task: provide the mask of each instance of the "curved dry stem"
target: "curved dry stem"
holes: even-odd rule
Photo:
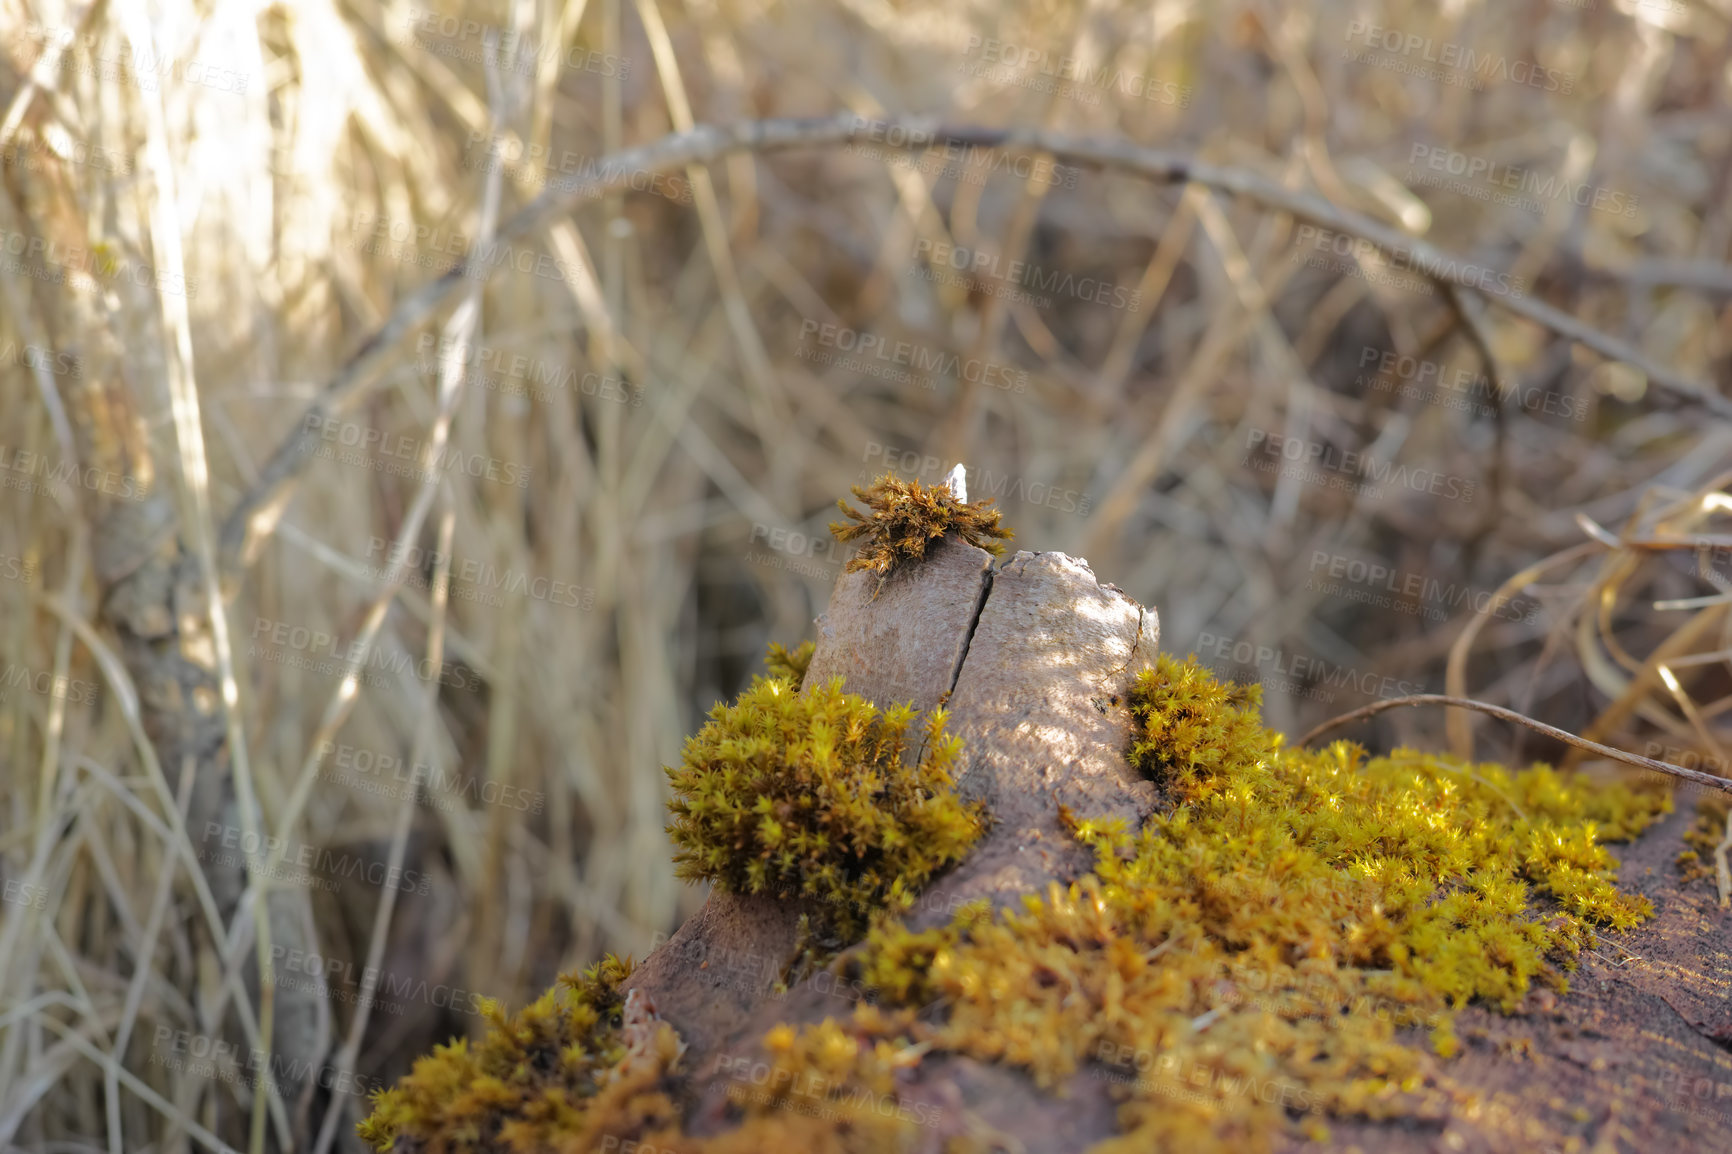
[[[1298,746],[1307,746],[1322,734],[1346,724],[1367,718],[1391,708],[1426,705],[1442,705],[1473,710],[1522,725],[1552,738],[1613,760],[1648,769],[1732,794],[1732,781],[1593,742],[1566,731],[1497,705],[1446,694],[1417,694],[1381,700],[1339,716],[1313,728],[1296,741]]]
[[[627,187],[635,175],[664,173],[740,153],[765,153],[868,142],[896,153],[954,146],[1050,156],[1077,166],[1134,173],[1152,180],[1198,184],[1246,198],[1315,225],[1362,238],[1441,286],[1482,291],[1476,266],[1398,230],[1311,193],[1291,190],[1257,172],[1202,162],[1189,154],[1143,147],[1122,139],[1078,137],[1039,129],[947,126],[931,116],[881,122],[848,115],[831,118],[758,120],[725,127],[703,126],[604,157],[593,175],[549,188],[497,229],[498,242],[525,237],[605,193]],[[289,485],[309,458],[319,427],[351,403],[400,338],[431,319],[462,284],[486,278],[488,262],[473,253],[405,299],[326,384],[301,421],[261,469],[258,480],[231,511],[220,534],[224,558],[231,568],[243,563],[274,526],[286,502]],[[1687,377],[1658,362],[1635,345],[1599,331],[1556,308],[1525,296],[1496,296],[1500,306],[1611,359],[1639,368],[1655,384],[1720,416],[1732,418],[1732,401],[1707,384]]]

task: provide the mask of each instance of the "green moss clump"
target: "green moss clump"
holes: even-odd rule
[[[1511,1011],[1537,980],[1559,988],[1598,928],[1627,929],[1652,913],[1646,901],[1619,893],[1606,841],[1633,837],[1672,805],[1661,785],[1595,787],[1539,764],[1521,771],[1402,749],[1374,759],[1353,742],[1296,750],[1260,723],[1260,689],[1220,683],[1194,660],[1161,656],[1129,695],[1137,730],[1126,756],[1163,790],[1169,806],[1138,829],[1064,813],[1072,835],[1095,852],[1094,872],[995,914],[985,903],[964,907],[948,925],[917,933],[879,917],[841,968],[873,992],[846,1021],[772,1028],[762,1041],[768,1062],[727,1088],[741,1125],[713,1138],[685,1137],[658,1075],[666,1061],[619,1076],[618,1037],[579,1013],[583,1037],[556,1092],[536,1097],[524,1080],[552,1079],[548,1042],[531,1057],[517,1037],[547,1037],[546,1008],[521,1028],[498,1019],[475,1057],[448,1047],[380,1101],[368,1137],[452,1127],[433,1150],[472,1154],[471,1135],[496,1135],[494,1150],[590,1150],[597,1134],[636,1138],[682,1154],[913,1149],[939,1119],[898,1089],[910,1067],[947,1053],[1018,1066],[1051,1091],[1083,1072],[1111,1083],[1121,1132],[1093,1151],[1270,1151],[1285,1136],[1327,1140],[1327,1117],[1393,1118],[1445,1103],[1455,1010],[1473,1001]],[[834,682],[797,695],[791,675],[757,682],[734,706],[718,706],[677,772],[683,870],[758,893],[882,895],[887,907],[974,838],[981,815],[960,808],[946,788],[955,743],[942,737],[942,710],[927,719],[927,756],[914,771],[900,766],[911,710],[877,712]],[[599,984],[577,999],[604,1012],[618,1000]],[[1402,1031],[1428,1026],[1431,1054]]]
[[[811,1151],[833,1151],[837,1154],[875,1154],[912,1148],[907,1138],[916,1126],[934,1124],[942,1118],[942,1107],[903,1101],[897,1092],[899,1071],[917,1064],[922,1051],[862,1038],[858,1031],[829,1018],[798,1031],[787,1025],[774,1026],[763,1038],[768,1074],[737,1078],[728,1086],[728,1100],[746,1115],[738,1128],[696,1148],[704,1154],[801,1154]]]
[[[766,661],[770,676],[784,678],[790,681],[796,690],[801,689],[815,650],[815,643],[808,639],[791,652],[781,645],[773,643],[769,646]]]
[[[1000,511],[987,509],[992,500],[971,503],[958,500],[946,485],[925,487],[917,480],[905,482],[886,472],[868,489],[852,486],[853,495],[867,504],[869,512],[859,512],[840,499],[837,506],[855,523],[833,522],[829,528],[838,541],[845,543],[863,538],[865,542],[845,567],[848,572],[870,570],[880,574],[879,588],[896,569],[924,558],[928,543],[952,531],[966,542],[999,556],[1005,549],[997,540],[1013,537],[1013,531],[999,527]]]
[[[1196,663],[1162,656],[1130,695],[1139,730],[1129,753],[1133,764],[1161,785],[1173,807],[1136,831],[1068,816],[1075,836],[1096,850],[1095,873],[993,917],[969,910],[948,926],[916,934],[895,925],[875,926],[855,967],[882,1004],[856,1016],[903,1042],[1025,1067],[1042,1087],[1058,1088],[1085,1066],[1114,1083],[1123,1133],[1096,1150],[1264,1150],[1290,1125],[1317,1138],[1325,1115],[1386,1116],[1400,1111],[1440,1068],[1397,1034],[1401,1027],[1430,1026],[1432,1049],[1445,1058],[1456,1049],[1451,1012],[1474,998],[1511,1011],[1536,978],[1559,987],[1597,925],[1625,929],[1652,913],[1646,901],[1617,892],[1603,830],[1632,836],[1670,806],[1663,789],[1589,788],[1540,765],[1518,773],[1403,749],[1374,760],[1348,741],[1317,751],[1289,748],[1259,721],[1260,689],[1222,684]],[[907,1011],[930,1002],[943,1008],[936,1024]]]
[[[1185,818],[1214,826],[1215,863],[1223,869],[1281,865],[1290,877],[1366,890],[1387,929],[1365,930],[1334,952],[1357,965],[1394,965],[1460,1005],[1477,996],[1512,1010],[1535,976],[1553,974],[1548,958],[1572,968],[1575,956],[1593,937],[1590,922],[1626,930],[1653,912],[1645,899],[1623,897],[1612,884],[1616,863],[1602,842],[1638,833],[1671,806],[1663,790],[1618,786],[1590,790],[1541,765],[1520,772],[1407,750],[1368,760],[1360,747],[1341,741],[1322,751],[1291,749],[1255,721],[1260,689],[1225,690],[1195,663],[1164,657],[1141,677],[1132,701],[1145,733],[1131,752],[1136,764],[1187,802]],[[1528,915],[1530,890],[1559,907],[1554,916]],[[1316,902],[1319,922],[1345,910],[1337,901]],[[1251,826],[1237,812],[1254,800],[1265,819]],[[1235,926],[1229,940],[1254,938],[1252,928]]]
[[[669,1026],[657,1024],[649,1048],[651,1061],[620,1069],[633,1039],[622,1029],[625,999],[619,990],[632,964],[611,956],[580,974],[566,974],[538,1000],[509,1018],[490,1000],[483,1005],[490,1028],[476,1046],[458,1038],[420,1059],[399,1085],[375,1094],[373,1112],[358,1128],[359,1136],[379,1151],[391,1151],[400,1137],[436,1154],[480,1154],[585,1147],[586,1134],[654,1130],[677,1124],[677,1112],[659,1084],[663,1072],[678,1058],[679,1045]]]
[[[677,847],[676,872],[683,879],[708,879],[726,891],[819,899],[818,921],[844,939],[858,938],[873,911],[907,909],[921,884],[943,866],[960,859],[984,829],[981,807],[964,805],[951,791],[951,772],[962,747],[959,739],[944,735],[945,709],[933,709],[917,732],[911,703],[880,710],[860,696],[842,692],[840,677],[797,693],[790,678],[759,678],[731,705],[718,703],[701,731],[686,741],[681,767],[666,769],[674,794],[668,831]],[[903,760],[914,731],[922,737],[922,753],[912,766]]]

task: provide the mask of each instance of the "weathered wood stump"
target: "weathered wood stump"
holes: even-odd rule
[[[966,743],[958,793],[987,805],[994,823],[963,863],[931,884],[907,919],[913,928],[945,923],[966,902],[987,898],[998,908],[1055,880],[1068,880],[1087,870],[1089,856],[1058,824],[1061,802],[1080,812],[1138,820],[1155,805],[1155,789],[1133,773],[1122,755],[1131,737],[1125,696],[1137,673],[1149,665],[1158,640],[1158,618],[1110,585],[1100,586],[1086,565],[1060,553],[1019,553],[995,573],[984,550],[946,537],[920,566],[892,576],[879,591],[877,574],[863,571],[844,575],[817,626],[816,648],[805,679],[809,686],[841,674],[847,689],[883,706],[908,700],[924,712],[947,700],[951,718],[947,729]],[[700,911],[638,968],[630,984],[648,993],[697,1054],[708,1050],[754,1017],[795,943],[798,917],[812,908],[800,902],[715,892]]]
[[[848,689],[884,706],[908,700],[924,712],[944,703],[966,750],[956,785],[964,797],[986,803],[993,824],[966,859],[932,881],[906,920],[915,929],[944,924],[963,903],[985,898],[997,909],[1088,872],[1091,858],[1060,825],[1059,806],[1090,817],[1123,816],[1134,828],[1161,800],[1125,761],[1133,724],[1126,697],[1137,674],[1152,666],[1160,634],[1157,616],[1065,554],[1020,552],[995,570],[987,552],[946,537],[921,564],[880,582],[871,571],[844,575],[818,625],[807,686],[841,673]],[[1563,1150],[1557,1135],[1588,1135],[1584,1150],[1732,1150],[1732,1009],[1732,939],[1709,889],[1682,890],[1669,863],[1688,815],[1680,812],[1624,851],[1623,886],[1651,897],[1659,916],[1584,960],[1567,998],[1535,993],[1516,1017],[1469,1007],[1456,1020],[1465,1050],[1450,1064],[1454,1083],[1483,1091],[1430,1116],[1387,1123],[1331,1120],[1330,1150]],[[644,992],[686,1041],[692,1095],[685,1130],[699,1136],[730,1128],[728,1065],[758,1053],[764,1033],[775,1025],[847,1018],[860,996],[823,971],[778,996],[775,981],[797,950],[797,925],[807,903],[715,892],[700,912],[641,963],[628,985]],[[1021,1151],[1075,1152],[1118,1131],[1107,1081],[1085,1066],[1059,1094],[1041,1092],[1017,1069],[936,1053],[918,1065],[897,1092],[906,1103],[935,1106],[949,1121],[917,1139],[935,1153],[957,1135],[1007,1135]]]

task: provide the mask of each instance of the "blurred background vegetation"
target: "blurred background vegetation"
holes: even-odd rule
[[[605,950],[641,956],[705,897],[673,879],[663,773],[709,708],[761,669],[765,644],[806,638],[848,556],[825,532],[839,497],[887,469],[932,483],[965,461],[971,498],[995,497],[1021,548],[1068,551],[1160,615],[1161,645],[1265,686],[1266,717],[1291,733],[1393,692],[1461,691],[1646,754],[1725,772],[1732,645],[1732,422],[1487,300],[1481,348],[1437,285],[1242,197],[1070,167],[1011,167],[987,151],[918,157],[855,147],[729,159],[633,182],[526,238],[435,321],[393,336],[353,380],[343,367],[407,300],[548,185],[593,173],[599,157],[702,123],[848,112],[1120,138],[1259,174],[1422,237],[1722,394],[1732,367],[1732,130],[1727,1],[1456,4],[707,2],[239,3],[9,3],[0,8],[0,251],[0,690],[0,1141],[38,1150],[184,1150],[221,1142],[309,1149],[334,1102],[343,1150],[366,1097],[434,1043],[480,1030],[478,997],[518,1005]],[[258,1120],[259,909],[239,862],[261,844],[277,850],[268,940],[280,1101]],[[297,428],[315,433],[282,504],[236,557],[217,536]],[[1371,746],[1462,741],[1437,711],[1397,710],[1354,732]],[[1564,752],[1480,719],[1477,754],[1520,761]],[[451,466],[425,485],[415,462],[443,433],[446,399]],[[345,381],[341,416],[305,417],[330,382]],[[389,591],[393,541],[406,533],[402,588]],[[209,623],[209,590],[222,589],[227,636]],[[1489,388],[1485,350],[1514,389]]]

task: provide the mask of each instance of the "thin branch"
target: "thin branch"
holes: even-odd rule
[[[1679,778],[1732,794],[1732,781],[1602,745],[1500,706],[1448,694],[1419,694],[1381,700],[1326,721],[1303,735],[1296,744],[1301,747],[1310,745],[1318,736],[1342,725],[1367,718],[1390,708],[1424,705],[1442,705],[1473,710],[1529,727],[1535,731],[1576,747],[1605,757]]]
[[[770,153],[802,148],[863,144],[891,153],[942,147],[979,148],[1031,155],[1044,154],[1077,166],[1134,173],[1156,181],[1194,183],[1247,198],[1320,227],[1359,237],[1440,285],[1484,292],[1485,269],[1363,215],[1344,209],[1315,194],[1287,189],[1257,172],[1208,164],[1184,153],[1148,148],[1121,139],[1083,138],[1032,128],[949,127],[930,116],[883,122],[845,114],[834,118],[759,120],[726,127],[703,126],[604,157],[592,176],[552,185],[500,227],[495,243],[471,254],[402,301],[385,324],[368,337],[325,386],[296,428],[266,462],[256,483],[229,514],[220,536],[226,568],[247,563],[258,541],[270,532],[287,500],[289,484],[317,447],[318,429],[353,399],[401,338],[430,319],[465,280],[484,280],[509,242],[527,237],[557,218],[610,192],[625,189],[635,177],[710,163],[739,152]],[[1654,384],[1724,417],[1732,417],[1732,400],[1662,364],[1631,343],[1599,331],[1548,304],[1520,295],[1495,295],[1498,304],[1608,358],[1634,365]]]

